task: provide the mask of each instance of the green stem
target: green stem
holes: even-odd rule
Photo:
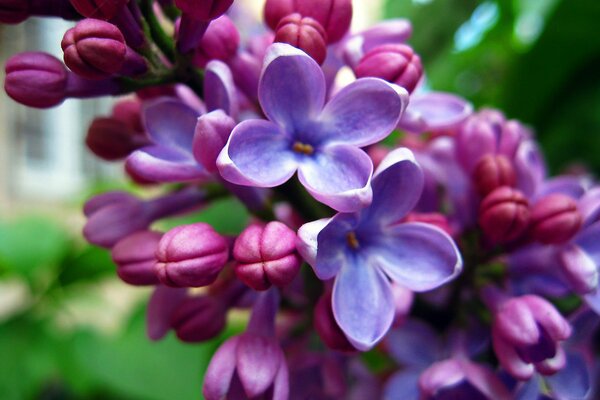
[[[165,33],[152,8],[153,2],[152,0],[141,0],[140,8],[148,26],[152,38],[156,45],[171,62],[175,62],[176,56],[175,46],[173,41],[170,36]]]
[[[291,179],[281,186],[275,189],[277,194],[282,198],[294,206],[295,210],[299,212],[304,219],[308,221],[312,221],[331,216],[331,212],[319,203],[314,200],[304,189],[296,179]]]

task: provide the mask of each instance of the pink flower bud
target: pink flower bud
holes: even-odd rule
[[[454,231],[451,226],[450,223],[445,215],[438,213],[420,213],[414,212],[407,215],[405,219],[406,222],[418,222],[432,225],[442,230],[449,235],[452,236],[454,235]]]
[[[532,208],[531,213],[532,235],[535,239],[544,244],[559,244],[564,243],[572,238],[578,232],[582,225],[583,219],[575,201],[571,197],[560,194],[551,194],[538,201]]]
[[[123,122],[115,118],[96,118],[89,127],[86,138],[86,145],[95,155],[107,161],[111,161],[123,159],[136,150],[149,144],[149,140],[143,134],[133,130]]]
[[[105,20],[113,19],[123,8],[127,4],[129,0],[70,0],[74,8],[82,15],[88,18],[93,18]]]
[[[195,19],[203,21],[211,21],[223,15],[229,8],[233,2],[233,0],[175,0],[176,6],[184,13]]]
[[[287,43],[302,50],[312,57],[317,63],[322,64],[325,60],[327,53],[326,33],[320,23],[314,19],[309,17],[303,17],[297,13],[289,15],[282,19],[277,27],[274,41],[277,42]]]
[[[368,52],[359,63],[354,70],[355,73],[358,78],[367,77],[377,77],[396,84],[405,88],[409,93],[413,91],[422,77],[423,73],[423,69],[420,58],[412,49],[410,46],[402,44],[389,44],[379,46]]]
[[[59,104],[65,99],[68,77],[68,73],[63,63],[56,58],[48,54],[39,52],[26,52],[14,56],[10,58],[6,65],[5,89],[8,95],[16,101],[27,106],[41,108],[47,108],[55,106]]]
[[[290,14],[297,13],[304,17],[311,17],[320,23],[326,31],[328,43],[334,43],[340,40],[348,32],[352,18],[352,4],[351,0],[305,0],[301,1],[289,0],[267,0],[264,10],[265,20],[271,29],[276,30],[281,20]]]
[[[208,296],[200,296],[198,297],[189,297],[180,304],[171,316],[171,325],[179,339],[185,342],[195,343],[209,340],[220,334],[226,325],[226,314],[225,309],[218,299]]]
[[[209,61],[215,59],[223,61],[227,61],[236,55],[240,41],[240,35],[235,25],[227,15],[224,15],[211,22],[195,50],[194,59],[194,65],[204,68]]]
[[[156,276],[154,267],[156,262],[155,253],[162,234],[158,232],[150,231],[139,231],[122,239],[113,247],[111,255],[113,260],[117,266],[117,273],[123,281],[132,285],[157,285],[159,282]]]
[[[514,187],[516,183],[516,175],[511,161],[505,155],[497,155],[489,154],[480,159],[480,160],[477,164],[473,173],[473,183],[479,194],[484,197],[495,189],[502,186]]]
[[[315,308],[314,317],[314,327],[319,336],[327,347],[334,350],[345,352],[355,352],[357,351],[350,343],[337,323],[333,314],[332,305],[332,294],[331,290],[327,290],[320,298]]]
[[[236,261],[235,272],[239,279],[255,290],[266,290],[273,285],[280,287],[288,285],[297,276],[301,263],[301,259],[296,251],[296,233],[283,224],[275,221],[264,226],[258,225],[252,225],[245,229],[235,242],[233,251],[233,255]]]
[[[174,287],[196,287],[207,286],[214,282],[228,260],[229,256],[229,247],[227,241],[209,225],[204,223],[197,223],[190,225],[180,226],[169,231],[161,239],[157,251],[156,273],[163,284]]]
[[[527,229],[530,218],[530,214],[528,206],[528,201],[520,191],[504,186],[494,190],[485,198],[481,204],[479,212],[479,224],[489,239],[496,243],[503,243],[511,241],[518,238]]]

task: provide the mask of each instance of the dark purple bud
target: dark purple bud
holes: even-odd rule
[[[215,59],[223,61],[227,61],[233,57],[237,52],[240,41],[240,35],[235,25],[228,16],[224,15],[211,22],[195,50],[194,59],[194,64],[203,69],[209,61]]]
[[[63,63],[56,58],[48,54],[40,52],[26,52],[14,56],[9,59],[6,65],[5,89],[8,95],[16,101],[27,106],[39,108],[47,108],[55,106],[59,104],[65,99],[68,79],[68,73]]]
[[[111,254],[113,260],[117,266],[117,274],[123,281],[132,285],[157,285],[159,282],[155,272],[155,268],[156,258],[155,253],[162,234],[158,232],[150,231],[140,231],[126,237],[118,242],[113,248]]]
[[[506,186],[493,190],[483,201],[480,206],[479,215],[479,223],[486,236],[492,241],[496,243],[505,243],[516,239],[523,234],[529,225],[530,217],[530,213],[528,205],[528,201],[520,191]]]
[[[409,93],[413,91],[422,77],[423,73],[423,69],[420,58],[413,50],[410,46],[402,44],[387,44],[375,48],[367,53],[353,70],[358,78],[367,77],[377,77],[396,84],[405,88]]]
[[[80,18],[79,14],[74,10],[68,0],[0,0],[0,23],[15,24],[22,22],[30,16],[38,16],[59,17],[72,20]]]
[[[174,287],[200,287],[209,285],[215,281],[218,275],[229,259],[229,246],[227,240],[216,232],[210,225],[203,223],[197,223],[190,225],[180,226],[169,231],[162,238],[158,247],[157,254],[156,273],[163,284]]]
[[[305,0],[301,1],[289,0],[267,0],[264,10],[265,20],[271,29],[275,30],[282,19],[291,14],[298,13],[304,17],[310,17],[318,21],[326,31],[328,43],[334,43],[340,40],[347,32],[350,27],[353,12],[351,0]]]
[[[183,341],[193,343],[207,341],[219,335],[226,325],[226,310],[220,299],[209,296],[200,296],[186,298],[177,308],[171,316],[171,326],[175,331],[178,338]]]
[[[319,22],[310,17],[302,17],[298,12],[287,16],[282,19],[277,27],[274,41],[277,42],[287,43],[304,51],[320,64],[324,62],[327,55],[327,34]]]
[[[320,298],[315,308],[313,323],[316,331],[326,346],[334,350],[345,352],[355,352],[357,351],[350,343],[337,323],[333,314],[332,305],[332,294],[331,290],[327,290]]]
[[[296,233],[283,224],[275,221],[264,226],[258,225],[252,225],[244,230],[234,243],[233,255],[236,261],[235,272],[239,279],[255,290],[266,290],[273,285],[280,287],[286,286],[297,276],[301,263],[301,259],[296,251]]]
[[[514,168],[510,160],[505,155],[497,155],[489,154],[480,159],[475,168],[473,174],[473,183],[479,194],[484,197],[498,187],[505,186],[514,187],[516,183],[516,176]]]
[[[29,0],[0,0],[0,22],[7,24],[17,24],[27,19],[31,14]]]
[[[125,123],[115,118],[96,118],[89,127],[86,138],[86,145],[95,155],[105,160],[110,161],[120,160],[125,158],[134,151],[150,144],[149,140],[141,133],[134,131]]]
[[[74,8],[82,15],[88,18],[93,18],[107,20],[114,18],[123,8],[127,4],[129,0],[70,0]]]
[[[142,106],[141,102],[135,99],[126,99],[117,102],[114,106],[112,110],[112,117],[124,123],[131,129],[137,132],[143,132],[144,130],[141,114],[141,110]]]
[[[210,21],[219,17],[225,13],[233,3],[233,0],[175,0],[176,6],[185,14],[187,14],[194,19],[204,21]]]
[[[551,194],[543,198],[533,205],[531,211],[532,237],[544,244],[559,244],[567,242],[578,232],[582,225],[583,219],[581,214],[578,209],[577,204],[571,197],[560,194]]]

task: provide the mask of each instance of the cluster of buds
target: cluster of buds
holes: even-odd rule
[[[0,0],[0,22],[17,24],[30,16],[51,16],[77,20],[61,41],[65,62],[44,53],[22,53],[6,63],[5,89],[9,96],[28,107],[54,107],[66,99],[129,94],[116,103],[110,115],[94,119],[85,141],[92,153],[107,161],[123,161],[126,174],[136,183],[162,194],[146,199],[123,192],[104,193],[86,202],[84,236],[90,243],[110,250],[119,276],[126,284],[155,287],[147,311],[148,337],[158,341],[171,331],[184,342],[204,342],[224,333],[231,309],[250,317],[244,333],[226,339],[214,355],[205,376],[203,394],[207,400],[229,398],[307,399],[314,398],[466,399],[569,398],[568,393],[584,393],[579,398],[592,399],[596,360],[590,332],[580,335],[579,328],[599,314],[600,190],[591,177],[569,176],[549,177],[533,133],[520,122],[508,119],[498,110],[485,109],[475,113],[469,102],[451,93],[430,92],[421,84],[424,71],[419,55],[406,43],[413,31],[408,20],[390,20],[361,32],[349,32],[352,15],[351,0],[266,0],[264,18],[268,29],[249,29],[244,11],[231,0],[136,1],[132,0]],[[240,232],[224,232],[206,223],[184,224],[163,232],[157,222],[185,213],[197,213],[212,202],[229,197],[237,199],[252,219]],[[360,353],[374,350],[393,370],[364,367]],[[357,79],[343,86],[336,76],[346,66]],[[385,140],[395,130],[407,132],[396,142]]]

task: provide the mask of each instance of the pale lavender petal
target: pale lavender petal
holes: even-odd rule
[[[204,86],[205,100],[208,111],[221,110],[235,119],[239,111],[236,96],[236,89],[231,71],[227,65],[221,61],[217,60],[212,60],[207,65],[205,71]]]
[[[356,211],[370,204],[372,199],[371,178],[373,167],[371,159],[364,151],[352,146],[338,145],[325,148],[309,157],[301,157],[298,176],[300,181],[313,197],[323,203],[341,212],[351,212]]]
[[[193,142],[193,154],[195,159],[204,166],[206,170],[212,173],[217,172],[216,160],[227,142],[231,133],[235,126],[235,121],[222,110],[217,110],[201,116],[198,120],[195,130]]]
[[[296,156],[293,152],[290,138],[274,123],[261,120],[249,120],[241,123],[232,132],[228,142],[217,159],[217,165],[223,178],[235,184],[259,187],[274,187],[286,182],[295,172],[297,168]]]
[[[255,335],[248,334],[240,336],[236,351],[237,365],[237,372],[241,382],[248,397],[253,398],[265,392],[273,383],[282,361],[282,355],[277,343],[271,339]]]
[[[376,267],[367,263],[356,254],[350,262],[343,265],[334,283],[332,303],[334,316],[338,324],[352,345],[361,351],[365,351],[373,347],[388,331],[393,321],[394,313],[393,297],[390,288],[390,283],[384,274]]]
[[[226,398],[236,369],[237,348],[241,337],[233,337],[222,344],[212,358],[204,377],[203,394],[206,400],[221,400]]]
[[[517,188],[521,190],[526,196],[531,196],[535,194],[540,187],[546,175],[546,167],[540,150],[532,140],[528,140],[521,143],[517,150],[514,160],[514,164],[517,177]]]
[[[297,233],[297,238],[296,247],[299,253],[309,265],[315,268],[316,264],[318,244],[317,238],[322,229],[328,224],[331,219],[328,218],[322,219],[305,224],[301,226]],[[334,273],[331,277],[336,274]]]
[[[289,391],[290,387],[289,380],[289,373],[287,364],[284,358],[282,357],[279,370],[278,371],[273,384],[273,391],[272,400],[287,400],[289,397]]]
[[[584,296],[583,298],[586,303],[596,314],[600,315],[600,289],[597,288],[597,289],[590,293]]]
[[[588,226],[598,221],[600,216],[600,187],[596,187],[586,192],[584,196],[580,200],[578,206],[579,210],[582,214],[584,221],[584,226]]]
[[[402,114],[408,103],[408,93],[405,89],[377,78],[362,78],[345,87],[330,100],[319,117],[318,131],[316,135],[320,136],[320,142],[349,144],[362,147],[378,142],[388,136],[395,128]]]
[[[419,389],[418,382],[422,371],[419,369],[405,369],[394,374],[387,382],[384,389],[384,400],[395,400],[399,399],[414,400],[418,399],[420,391]]]
[[[315,273],[319,279],[324,280],[330,279],[337,275],[341,268],[346,264],[352,262],[347,241],[347,236],[350,232],[354,232],[358,224],[358,220],[356,214],[336,214],[326,226],[321,229],[317,236],[318,248],[316,255],[316,261],[313,265]]]
[[[577,293],[582,294],[586,294],[594,290],[598,287],[599,275],[597,259],[595,260],[589,252],[576,244],[570,243],[563,248],[559,255],[561,263],[559,264],[564,277],[572,289]],[[596,237],[596,242],[587,242],[589,250],[600,247],[600,245],[597,241],[599,237]],[[600,255],[596,249],[596,257]]]
[[[546,378],[546,382],[552,391],[553,395],[559,400],[582,400],[590,398],[591,392],[591,372],[581,355],[574,353],[567,353],[567,363],[565,367],[555,374]]]
[[[305,53],[295,47],[282,43],[275,43],[268,48],[266,56],[258,91],[260,103],[265,114],[269,119],[283,126],[290,132],[305,125],[308,120],[316,118],[322,109],[325,99],[326,84],[323,72],[317,63]]]
[[[197,112],[182,102],[174,99],[167,99],[163,98],[152,102],[145,106],[142,113],[144,124],[152,141],[158,145],[179,148],[187,151],[191,151],[192,141],[197,120],[199,116]]]
[[[205,169],[195,160],[190,152],[186,152],[174,147],[150,146],[135,151],[127,158],[126,165],[127,169],[135,173],[135,175],[150,181],[159,182],[188,182],[206,179],[210,176]]]
[[[418,320],[411,319],[400,327],[391,331],[386,338],[386,344],[391,356],[399,363],[404,366],[426,368],[442,357],[442,349],[440,339],[430,326]]]
[[[399,124],[399,128],[406,130],[410,132],[419,133],[427,131],[436,131],[455,128],[463,122],[473,113],[473,106],[468,102],[462,98],[448,93],[436,92],[413,95],[407,108]]]
[[[165,286],[159,285],[155,289],[149,301],[147,311],[147,335],[152,340],[159,340],[163,338],[171,328],[171,316],[176,309],[186,297],[187,289],[183,288],[170,288]]]
[[[458,249],[452,238],[440,229],[433,226],[421,223],[405,223],[387,229],[388,234],[377,242],[370,251],[370,255],[392,280],[414,291],[420,292],[434,289],[454,279],[462,270],[462,258]]]
[[[373,194],[373,201],[371,205],[364,213],[363,218],[373,224],[382,225],[398,222],[415,207],[421,195],[424,183],[423,173],[416,161],[412,152],[406,148],[399,148],[388,154],[382,161],[375,172],[372,182]]]
[[[564,194],[576,200],[582,197],[586,189],[586,181],[579,177],[569,176],[560,176],[545,181],[541,184],[537,193],[535,194],[535,198],[540,198],[552,194]]]

